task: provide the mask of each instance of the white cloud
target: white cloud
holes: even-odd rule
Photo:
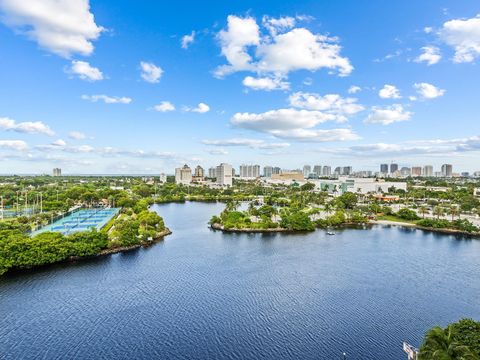
[[[395,144],[391,143],[377,143],[361,145],[357,145],[346,148],[327,148],[319,150],[323,153],[330,153],[345,156],[384,158],[391,158],[392,156],[421,155],[452,157],[452,156],[468,152],[476,152],[480,150],[480,136],[473,136],[468,138],[452,139],[444,140],[440,139],[434,140],[420,140],[404,142]]]
[[[208,149],[207,152],[212,155],[228,155],[228,151],[224,149],[220,148],[216,149],[215,148],[213,149]]]
[[[384,107],[372,107],[372,111],[365,120],[364,123],[375,124],[379,124],[388,125],[397,122],[407,121],[411,118],[412,112],[405,110],[401,104],[395,104],[390,106]]]
[[[2,21],[8,26],[25,35],[32,40],[38,43],[40,47],[63,57],[69,57],[73,54],[90,55],[94,49],[92,41],[97,39],[104,29],[95,23],[94,16],[90,11],[89,0],[20,0],[0,0],[0,9],[3,13]]]
[[[288,30],[294,27],[296,23],[296,19],[292,17],[286,16],[287,17],[272,18],[268,16],[263,16],[262,21],[262,25],[269,31],[271,35],[275,35],[279,32],[283,32]]]
[[[228,24],[226,30],[221,30],[218,35],[222,52],[229,64],[218,67],[215,72],[216,77],[222,77],[228,74],[239,71],[250,71],[262,74],[273,74],[277,76],[287,76],[289,72],[299,70],[307,70],[314,71],[324,68],[338,71],[341,76],[346,76],[354,69],[347,58],[340,56],[341,49],[336,38],[315,34],[304,28],[292,28],[295,22],[289,18],[272,19],[264,17],[263,25],[270,31],[270,35],[262,35],[255,19],[251,17],[243,18],[231,15],[227,18]]]
[[[203,140],[202,143],[207,145],[216,146],[243,146],[255,149],[272,149],[285,148],[291,145],[288,143],[267,143],[263,140],[252,139],[242,138],[231,138],[233,139],[215,140]]]
[[[158,66],[150,62],[146,62],[142,61],[140,64],[141,72],[141,76],[144,81],[151,83],[158,83],[163,73],[163,70]]]
[[[184,35],[182,38],[181,43],[181,47],[184,49],[188,49],[189,45],[194,43],[195,39],[195,35],[196,35],[195,31],[192,31],[192,33],[187,35]]]
[[[438,47],[432,46],[426,46],[421,48],[422,52],[414,61],[419,63],[422,62],[426,62],[428,66],[429,65],[432,65],[437,63],[441,60],[440,50]]]
[[[165,112],[174,111],[175,109],[175,107],[171,102],[167,101],[163,101],[159,104],[154,106],[154,110],[161,112]]]
[[[80,140],[82,140],[86,138],[86,135],[84,133],[76,131],[73,131],[68,134],[68,135],[71,139]]]
[[[427,83],[416,83],[415,82],[414,87],[417,91],[417,92],[422,98],[427,99],[432,99],[443,96],[445,92],[445,90],[439,88],[431,84]]]
[[[445,22],[439,32],[440,39],[448,45],[454,48],[455,53],[453,61],[458,63],[471,62],[480,55],[480,14],[475,17],[468,19],[455,19]]]
[[[393,85],[385,84],[383,88],[378,92],[379,97],[386,99],[397,99],[401,98],[400,93],[400,91]]]
[[[299,108],[310,110],[314,110],[323,111],[329,114],[335,115],[337,121],[342,122],[347,120],[347,116],[353,115],[365,109],[363,106],[357,103],[357,99],[353,98],[344,98],[337,94],[327,94],[323,96],[313,93],[296,92],[290,95],[289,98],[290,105]]]
[[[246,76],[243,81],[243,85],[250,88],[254,90],[264,90],[268,91],[275,90],[288,90],[290,85],[288,82],[284,81],[279,77],[263,77],[255,78],[251,76]]]
[[[433,30],[433,28],[431,27],[424,27],[423,31],[427,34],[431,33]]]
[[[353,85],[348,89],[348,93],[351,94],[355,94],[361,91],[362,90],[361,87],[354,85]]]
[[[14,120],[9,118],[0,118],[0,129],[17,132],[23,133],[36,134],[44,134],[49,136],[53,136],[54,132],[49,128],[49,126],[40,121],[34,122],[24,122],[18,123]]]
[[[60,139],[57,140],[53,142],[52,143],[53,146],[57,146],[62,147],[66,146],[67,144],[64,140]]]
[[[20,151],[24,151],[28,149],[28,146],[26,142],[21,140],[0,140],[0,148],[11,150]]]
[[[255,66],[251,64],[252,57],[247,53],[247,47],[257,45],[260,43],[260,31],[255,19],[250,17],[242,18],[235,16],[229,15],[227,19],[227,30],[222,30],[217,34],[221,45],[221,51],[229,63],[229,65],[224,65],[218,68],[215,73],[217,77],[221,77],[233,72],[245,70],[253,70]]]
[[[290,108],[284,109],[272,110],[262,113],[236,113],[230,120],[232,124],[237,127],[248,129],[269,134],[282,139],[290,139],[300,141],[320,142],[327,141],[334,141],[355,140],[359,138],[351,129],[315,129],[317,125],[330,121],[338,120],[336,115],[319,111],[301,110]]]
[[[94,81],[103,80],[104,77],[101,71],[97,68],[91,66],[88,62],[84,61],[73,60],[70,69],[67,71],[78,76],[81,80]]]
[[[80,97],[84,100],[87,100],[93,102],[102,101],[107,104],[113,104],[117,103],[124,104],[129,104],[132,100],[131,98],[125,97],[113,97],[105,95],[83,95]]]
[[[210,107],[206,104],[202,102],[198,104],[196,108],[190,109],[188,109],[188,111],[200,113],[205,113],[209,111],[210,111]]]

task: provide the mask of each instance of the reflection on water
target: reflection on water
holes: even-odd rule
[[[480,318],[480,282],[478,276],[480,261],[480,241],[459,240],[454,235],[444,235],[407,228],[377,226],[340,230],[332,237],[320,231],[305,234],[224,234],[207,228],[208,218],[224,209],[221,203],[162,204],[155,208],[174,232],[163,241],[153,246],[107,257],[91,259],[73,264],[54,265],[38,270],[8,275],[0,281],[0,339],[2,359],[70,358],[93,359],[338,359],[344,350],[351,359],[404,359],[401,344],[404,339],[418,345],[426,329],[434,325],[443,325],[463,317]]]

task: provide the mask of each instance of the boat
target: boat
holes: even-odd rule
[[[327,231],[327,235],[335,235],[335,233],[330,231]]]

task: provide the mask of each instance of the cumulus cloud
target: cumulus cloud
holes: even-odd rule
[[[255,149],[272,149],[285,148],[291,145],[288,143],[268,143],[263,140],[243,138],[231,138],[233,139],[215,140],[203,140],[202,143],[207,145],[216,146],[223,146],[227,147],[232,146],[243,146]]]
[[[52,143],[53,146],[58,146],[62,147],[67,145],[68,144],[64,141],[65,140],[59,139],[53,142]]]
[[[192,31],[192,33],[187,35],[184,35],[182,38],[181,43],[181,47],[184,49],[188,49],[189,46],[194,43],[195,39],[195,35],[196,35],[195,31]]]
[[[348,92],[350,94],[355,94],[361,91],[362,90],[361,87],[354,85],[353,85],[349,87]]]
[[[431,84],[423,82],[424,83],[416,83],[414,84],[414,88],[416,89],[418,94],[424,99],[432,99],[443,96],[445,92],[445,90],[439,88]]]
[[[227,29],[219,32],[218,37],[221,47],[221,52],[225,57],[228,63],[217,68],[214,74],[218,77],[222,77],[231,73],[241,71],[250,71],[262,74],[272,74],[286,77],[290,71],[307,70],[314,71],[324,68],[331,70],[337,70],[340,76],[345,76],[351,73],[353,68],[348,59],[340,55],[341,48],[336,38],[312,33],[307,28],[294,28],[295,22],[293,18],[286,18],[273,19],[265,16],[261,24],[269,31],[268,35],[262,33],[255,19],[251,17],[244,18],[231,15],[227,18]]]
[[[175,107],[171,102],[167,101],[163,101],[159,104],[154,106],[154,110],[161,112],[167,112],[174,111],[175,109]]]
[[[379,96],[380,97],[384,99],[397,99],[401,98],[400,93],[400,91],[393,85],[385,84],[383,88],[380,90],[378,94]]]
[[[470,62],[474,61],[480,54],[480,14],[475,17],[468,19],[455,19],[445,22],[439,32],[440,39],[448,45],[454,48],[455,53],[453,61],[457,63]]]
[[[272,135],[277,138],[316,142],[331,141],[355,140],[359,138],[351,129],[317,129],[316,126],[330,121],[339,121],[338,116],[334,114],[313,110],[287,108],[285,109],[272,110],[262,113],[236,113],[230,120],[231,124],[237,127],[248,129]]]
[[[17,32],[24,34],[30,39],[38,43],[40,47],[63,57],[69,57],[73,54],[90,55],[94,49],[92,42],[98,38],[104,29],[95,23],[94,16],[90,11],[89,0],[21,0],[0,0],[0,9],[3,13],[2,21]]]
[[[370,124],[377,124],[388,125],[397,122],[407,121],[412,117],[412,112],[405,110],[403,106],[399,104],[395,104],[390,106],[384,107],[372,107],[372,111],[365,120],[364,122]]]
[[[162,68],[158,66],[151,62],[146,62],[142,61],[140,64],[141,72],[141,76],[144,81],[151,83],[158,83],[163,73],[163,72]]]
[[[90,81],[96,81],[103,80],[104,78],[103,74],[98,68],[91,66],[88,62],[84,61],[72,60],[71,66],[68,70],[69,73],[77,75],[80,79]]]
[[[105,95],[83,95],[80,97],[84,100],[87,100],[93,102],[103,101],[104,103],[109,104],[117,104],[115,103],[124,104],[129,104],[132,100],[131,98],[127,97],[113,97]]]
[[[19,151],[24,151],[28,149],[28,146],[26,142],[21,140],[0,140],[0,148],[5,149]]]
[[[441,58],[440,51],[441,50],[437,47],[433,46],[426,46],[421,48],[422,52],[418,57],[413,60],[418,63],[424,62],[428,64],[426,65],[433,65],[439,62]]]
[[[78,140],[82,140],[86,138],[86,135],[84,133],[76,131],[70,131],[68,135],[71,139]]]
[[[290,85],[288,82],[284,81],[279,77],[261,77],[255,78],[251,76],[246,76],[243,81],[243,85],[254,90],[264,90],[268,91],[275,90],[288,90]]]
[[[344,98],[337,94],[327,94],[323,96],[313,93],[297,92],[290,95],[289,100],[291,106],[304,109],[323,111],[329,114],[335,115],[337,121],[342,122],[346,121],[348,116],[353,115],[365,109],[363,106],[357,103],[357,99],[353,98]]]
[[[40,121],[34,122],[22,122],[18,123],[14,120],[9,118],[4,117],[0,119],[0,129],[22,133],[37,134],[42,134],[50,136],[54,136],[54,133],[49,126]]]
[[[206,104],[202,102],[201,102],[194,108],[184,107],[184,111],[187,111],[199,113],[205,113],[209,111],[210,111],[210,107]]]

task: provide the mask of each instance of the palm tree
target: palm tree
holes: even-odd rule
[[[324,206],[324,209],[327,214],[328,217],[329,213],[333,210],[333,204],[330,200],[330,202],[326,202]]]
[[[459,210],[457,206],[456,205],[452,205],[449,209],[448,211],[449,213],[452,217],[452,221],[454,220],[454,216],[458,214],[459,212]]]
[[[422,217],[425,218],[425,215],[428,214],[429,214],[429,210],[427,206],[423,205],[418,209],[420,210],[418,210],[421,215],[422,213]]]
[[[433,210],[433,214],[437,216],[437,219],[440,219],[440,217],[444,216],[445,212],[444,208],[440,206],[436,206]]]
[[[450,328],[445,329],[445,330],[437,326],[427,332],[419,353],[418,360],[478,360],[478,357],[473,353],[470,350],[467,346],[461,345],[455,341],[453,334]]]

